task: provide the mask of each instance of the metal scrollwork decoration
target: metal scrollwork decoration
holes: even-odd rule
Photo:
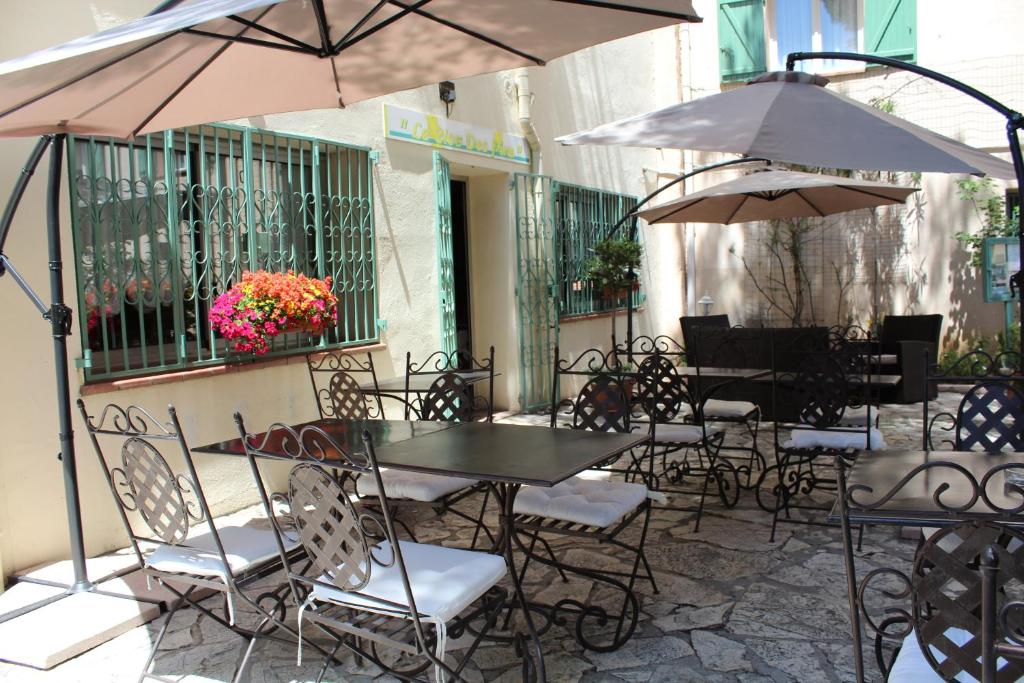
[[[1023,369],[1019,352],[1006,350],[992,354],[982,349],[975,349],[964,354],[942,368],[936,365],[929,367],[929,374],[932,378],[948,380],[970,378],[986,378],[1009,377],[1019,375]]]
[[[85,417],[89,431],[100,434],[132,436],[145,436],[153,438],[177,438],[178,434],[171,424],[165,424],[141,407],[133,405],[123,406],[115,404],[107,404],[101,411],[97,419],[90,416]],[[79,400],[79,405],[84,410],[84,404]]]

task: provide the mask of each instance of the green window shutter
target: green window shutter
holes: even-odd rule
[[[911,61],[916,59],[917,36],[916,17],[916,0],[865,0],[864,13],[864,36],[866,53],[878,56]]]
[[[766,55],[764,25],[764,0],[718,0],[718,22],[720,73],[722,82],[748,79],[766,71]]]

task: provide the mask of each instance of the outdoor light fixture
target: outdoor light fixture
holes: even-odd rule
[[[706,291],[705,293],[697,302],[698,305],[701,306],[701,314],[704,316],[710,315],[710,311],[713,306],[715,302],[713,298],[712,299]]]
[[[441,101],[445,103],[446,115],[450,117],[452,106],[456,100],[456,93],[455,84],[451,81],[443,81],[439,83],[439,94]]]

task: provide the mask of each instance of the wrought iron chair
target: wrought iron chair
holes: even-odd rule
[[[1024,595],[1024,536],[1019,529],[1019,515],[1024,509],[1024,496],[1018,491],[1019,506],[1001,507],[990,494],[995,486],[1003,486],[1002,471],[1021,463],[1002,464],[989,470],[980,480],[951,461],[926,461],[885,492],[847,485],[848,463],[838,458],[836,464],[839,492],[837,506],[842,527],[853,647],[858,682],[867,678],[863,670],[863,642],[866,632],[873,639],[875,662],[884,678],[891,683],[919,683],[929,681],[1018,681],[1024,674],[1024,662],[1011,661],[1019,647],[1011,644],[996,650],[995,639],[1007,639],[1018,645],[1021,641],[1020,605],[1009,606]],[[873,511],[905,490],[917,491],[920,482],[937,481],[931,497],[947,524],[921,541],[909,569],[896,557],[892,566],[877,566],[858,577],[851,533],[851,511]],[[996,555],[999,567],[985,586],[985,555]]]
[[[372,356],[368,351],[364,362],[352,355],[338,350],[306,355],[307,364],[320,418],[358,419],[384,419],[384,410]],[[363,376],[374,389],[372,400],[368,401],[362,389],[358,394],[360,403],[352,403],[356,395],[352,388],[359,389],[358,376]]]
[[[276,423],[263,435],[248,434],[240,415],[235,416],[250,463],[262,457],[274,457],[282,445],[295,463],[288,478],[288,512],[302,545],[315,567],[315,576],[289,570],[288,579],[301,605],[297,624],[301,635],[304,623],[312,623],[334,644],[316,680],[321,681],[334,655],[343,647],[402,680],[430,680],[418,675],[433,667],[435,681],[465,680],[462,671],[504,607],[507,592],[498,585],[507,573],[505,559],[496,555],[400,540],[396,533],[389,502],[369,434],[362,434],[362,453],[344,447],[314,424],[298,430]],[[355,507],[343,488],[343,481],[367,477],[376,481],[375,511]],[[451,663],[447,654],[449,641],[468,633],[475,637],[459,662]],[[303,640],[299,640],[299,657],[301,662]],[[274,525],[283,542],[280,526]]]
[[[140,407],[107,404],[96,418],[89,414],[82,399],[77,402],[141,572],[177,597],[165,616],[139,679],[163,679],[153,673],[154,661],[174,616],[183,605],[190,605],[248,642],[233,679],[242,679],[259,638],[282,639],[273,632],[279,628],[297,638],[298,634],[284,622],[288,585],[254,595],[248,588],[256,581],[281,569],[284,563],[298,560],[304,553],[297,542],[278,537],[271,529],[215,524],[192,455],[184,437],[174,406],[169,406],[169,422],[163,423]],[[197,601],[196,590],[218,592],[224,597],[223,615]],[[184,472],[175,472],[161,451],[164,446],[178,449],[185,466]],[[257,614],[255,627],[240,626],[237,608],[239,601]],[[117,445],[117,463],[104,453],[104,445]]]
[[[709,485],[714,481],[723,504],[731,507],[737,503],[739,492],[739,473],[731,462],[720,456],[725,432],[720,428],[709,424],[703,413],[707,402],[694,397],[685,381],[677,372],[669,359],[659,354],[651,354],[641,362],[637,372],[637,395],[634,401],[634,411],[638,408],[644,413],[643,420],[656,423],[653,451],[655,457],[660,455],[661,467],[656,473],[652,473],[648,486],[662,493],[697,494],[701,497],[696,512],[694,531],[699,531]],[[687,489],[681,485],[692,478],[700,482],[698,490]],[[694,511],[690,508],[671,507],[678,510]]]
[[[469,351],[460,349],[449,353],[438,351],[431,354],[421,363],[413,362],[411,352],[406,353],[406,419],[415,410],[410,385],[410,378],[419,375],[435,375],[452,374],[460,376],[470,388],[470,394],[475,400],[479,396],[481,400],[480,405],[487,407],[487,419],[490,420],[493,403],[493,391],[495,366],[494,359],[494,347],[490,346],[487,358],[478,359]],[[478,392],[478,385],[482,382],[486,382],[486,393]],[[484,378],[478,378],[482,372]]]
[[[942,412],[929,416],[929,392],[926,388],[923,410],[923,448],[931,451],[936,445],[947,446],[956,451],[981,450],[990,453],[1009,451],[1024,452],[1024,378],[1015,378],[1020,366],[1017,352],[1004,352],[995,356],[977,349],[957,359],[945,372],[933,367],[925,371],[925,384],[934,386],[939,383],[970,385],[959,404],[956,413]]]
[[[762,507],[772,510],[773,517],[770,540],[773,541],[779,521],[809,524],[821,523],[811,520],[794,519],[790,514],[793,509],[828,511],[831,507],[832,500],[815,502],[808,497],[815,491],[836,491],[836,481],[832,475],[836,456],[851,463],[861,451],[887,447],[883,435],[874,425],[870,397],[871,375],[857,372],[849,359],[844,359],[834,352],[807,352],[797,372],[774,371],[772,385],[773,399],[784,391],[797,406],[797,418],[791,421],[776,420],[773,425],[777,481],[771,492],[775,503],[768,508],[761,499]],[[849,409],[864,408],[864,418],[851,425],[845,416]],[[800,503],[799,496],[809,499]]]
[[[523,486],[515,500],[514,507],[517,545],[527,558],[522,565],[520,580],[533,560],[554,568],[565,578],[565,572],[588,578],[623,594],[622,604],[611,615],[603,606],[583,603],[571,598],[561,600],[551,607],[551,621],[564,624],[566,614],[575,614],[575,637],[583,647],[596,651],[613,651],[629,640],[637,625],[639,604],[633,590],[637,579],[649,581],[657,593],[655,578],[644,553],[651,508],[649,489],[644,484],[615,481],[606,478],[608,470],[594,470],[571,478],[551,488]],[[572,428],[599,431],[629,432],[630,405],[621,376],[600,374],[587,381],[573,404]],[[595,569],[571,564],[554,553],[544,536],[585,539],[606,547],[623,549],[633,557],[620,571]],[[642,455],[631,457],[634,463],[651,463],[655,422],[650,422],[648,442],[641,447]],[[639,540],[635,544],[622,536],[635,522],[641,525]],[[547,556],[534,552],[538,541],[546,548]]]
[[[471,547],[475,548],[481,531],[493,542],[493,535],[483,521],[489,497],[489,489],[482,483],[471,479],[394,469],[382,468],[379,473],[387,495],[392,502],[407,501],[431,504],[438,515],[450,513],[475,524]],[[493,411],[486,399],[473,393],[472,388],[458,373],[446,372],[437,377],[423,395],[408,401],[407,412],[411,419],[447,422],[467,422],[481,416],[489,423],[493,417]],[[363,498],[372,498],[378,495],[375,477],[358,477],[356,481],[356,493]],[[480,492],[484,491],[479,511],[475,517],[456,509],[454,505]],[[412,538],[412,531],[406,527]]]

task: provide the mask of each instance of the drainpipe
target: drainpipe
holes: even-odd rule
[[[533,123],[531,110],[533,95],[530,89],[529,78],[529,71],[525,68],[521,68],[515,74],[515,89],[517,101],[517,116],[520,129],[530,148],[530,167],[532,173],[539,173],[541,164],[541,153],[540,140]]]

